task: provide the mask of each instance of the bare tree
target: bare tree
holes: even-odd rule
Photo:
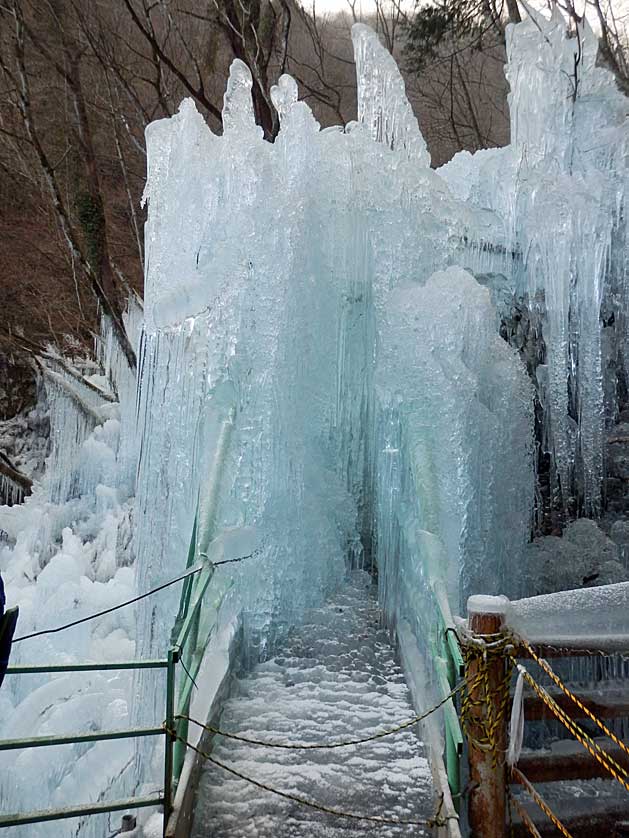
[[[120,274],[113,261],[101,174],[98,163],[85,93],[82,73],[86,50],[70,12],[61,0],[50,0],[38,7],[31,7],[31,14],[27,15],[20,0],[9,0],[9,5],[2,7],[3,21],[11,26],[11,35],[2,42],[0,62],[14,118],[13,123],[17,150],[25,168],[36,167],[46,185],[49,201],[74,266],[98,302],[103,313],[110,318],[119,344],[130,366],[135,368],[136,358],[124,326]],[[41,109],[33,97],[33,77],[43,74],[48,81],[53,80],[62,85],[71,104],[72,119],[68,123],[67,147],[63,155],[71,153],[78,168],[74,173],[76,184],[73,196],[64,189],[59,174],[59,161],[54,159],[52,145],[48,140]]]
[[[614,5],[613,0],[584,0],[579,4],[573,0],[552,0],[551,5],[555,5],[561,9],[571,22],[575,24],[580,23],[585,15],[595,19],[599,34],[599,61],[614,73],[618,86],[625,94],[629,96],[629,68],[628,55],[629,41],[628,34],[629,10],[617,3]]]
[[[290,34],[294,8],[288,0],[252,0],[246,4],[238,0],[210,0],[200,9],[198,3],[133,0],[121,0],[130,20],[150,51],[149,59],[154,69],[154,85],[163,91],[169,89],[174,81],[219,125],[221,120],[221,93],[207,89],[208,63],[201,60],[209,46],[216,54],[224,56],[228,62],[236,58],[245,62],[251,70],[253,81],[253,100],[257,121],[262,127],[267,139],[274,139],[279,127],[278,118],[271,101],[269,90],[276,74],[284,72],[287,65]],[[201,34],[207,45],[196,50],[189,45],[195,41],[190,36],[191,27]]]

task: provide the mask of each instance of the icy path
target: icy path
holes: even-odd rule
[[[377,604],[369,576],[359,571],[325,607],[310,614],[308,623],[291,632],[279,655],[257,667],[238,684],[235,694],[226,704],[221,720],[221,728],[257,738],[280,741],[329,742],[366,736],[415,716],[405,682],[385,632],[379,626]],[[366,744],[328,751],[284,751],[257,747],[223,739],[217,742],[212,754],[223,763],[270,786],[344,811],[404,819],[425,819],[434,814],[430,773],[422,744],[412,729]],[[426,836],[429,832],[417,827],[360,823],[319,813],[260,790],[207,763],[199,785],[192,836],[198,838],[322,838],[326,836]]]

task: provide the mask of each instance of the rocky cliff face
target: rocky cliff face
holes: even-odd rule
[[[528,594],[532,596],[551,593],[557,591],[617,583],[627,579],[627,542],[629,535],[629,522],[616,522],[611,529],[611,537],[605,533],[595,521],[582,518],[568,524],[560,537],[551,535],[537,538],[527,546],[522,569],[526,575]]]
[[[32,407],[36,400],[36,381],[33,368],[24,362],[16,359],[7,357],[0,352],[0,420],[7,420]]]

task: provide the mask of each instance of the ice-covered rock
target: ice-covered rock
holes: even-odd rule
[[[557,591],[611,584],[627,580],[627,572],[621,561],[618,545],[600,529],[596,522],[588,519],[578,519],[567,526],[562,537],[548,536],[537,539],[527,546],[523,561],[523,573],[527,581],[526,587],[532,595],[545,594]]]

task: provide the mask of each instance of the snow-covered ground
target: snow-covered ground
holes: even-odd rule
[[[233,695],[226,703],[218,725],[226,731],[271,742],[323,744],[363,738],[390,729],[415,716],[410,696],[387,633],[380,625],[381,614],[371,578],[365,572],[356,572],[323,607],[310,611],[270,658],[237,681]],[[325,806],[360,815],[405,820],[427,820],[435,814],[436,803],[428,761],[415,727],[372,742],[333,750],[277,750],[218,737],[211,756],[232,768],[274,788]],[[419,827],[357,822],[319,812],[261,790],[211,764],[206,764],[197,793],[192,838],[352,838],[376,831],[379,836],[428,836],[430,832]]]
[[[109,401],[109,417],[99,424],[74,403],[69,391],[49,380],[46,397],[32,412],[1,424],[0,443],[17,467],[34,478],[33,493],[21,503],[0,507],[0,568],[6,588],[7,605],[20,607],[16,636],[55,627],[121,603],[135,594],[132,542],[133,492],[121,462],[120,413]],[[0,693],[0,738],[79,733],[129,726],[132,677],[128,672],[8,675]],[[130,741],[3,752],[0,758],[0,799],[5,812],[81,804],[120,792],[134,757]],[[135,655],[136,615],[133,606],[68,630],[14,643],[11,663],[63,664],[128,660]],[[69,820],[54,824],[31,825],[8,830],[18,836],[75,836],[78,822]],[[107,829],[108,817],[88,820],[80,834],[101,838]]]

